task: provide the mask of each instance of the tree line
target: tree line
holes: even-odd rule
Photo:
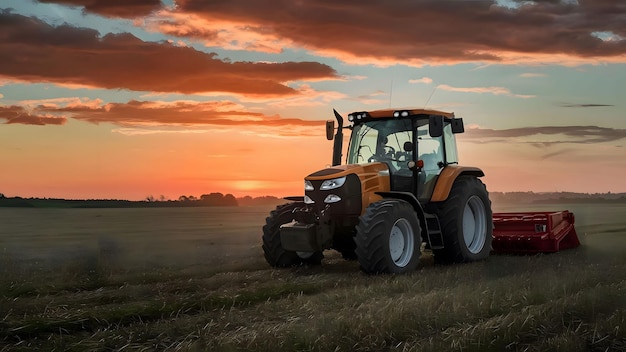
[[[253,198],[249,196],[241,198],[236,198],[231,194],[225,194],[218,192],[204,194],[199,197],[191,195],[182,195],[175,200],[170,200],[163,196],[156,198],[153,196],[147,196],[144,200],[136,201],[113,199],[94,199],[76,200],[56,198],[35,198],[7,197],[0,192],[0,207],[54,208],[126,208],[155,207],[193,207],[230,206],[234,207],[243,206],[275,205],[285,203],[282,199],[270,196]]]

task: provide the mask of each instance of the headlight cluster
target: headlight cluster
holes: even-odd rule
[[[320,190],[330,190],[338,188],[344,185],[344,184],[346,180],[346,176],[338,178],[329,180],[327,180],[323,181],[322,185],[320,186]]]
[[[363,120],[370,118],[371,118],[370,114],[367,112],[356,112],[348,115],[348,120],[351,122]]]
[[[320,187],[320,191],[326,191],[336,189],[341,187],[345,184],[346,180],[346,176],[342,177],[323,181]],[[327,204],[334,203],[341,201],[341,197],[335,194],[329,194],[325,198],[323,202]],[[316,189],[311,182],[305,179],[305,191],[313,191]],[[316,202],[307,195],[305,195],[304,200],[305,204],[312,204]]]

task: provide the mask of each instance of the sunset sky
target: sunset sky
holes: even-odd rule
[[[461,164],[482,167],[489,191],[582,192],[626,192],[626,1],[620,0],[377,0],[205,0],[1,0],[0,5],[0,192],[8,196],[34,197],[144,199],[148,196],[176,199],[181,195],[199,195],[214,192],[231,193],[237,196],[302,195],[304,176],[330,164],[332,143],[325,139],[324,120],[333,119],[332,108],[346,116],[349,112],[396,107],[428,108],[449,111],[464,119],[467,133],[458,136]]]

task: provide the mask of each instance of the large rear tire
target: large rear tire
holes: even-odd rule
[[[286,203],[288,204],[279,205],[275,210],[271,211],[269,217],[266,218],[266,223],[263,227],[262,246],[266,260],[272,267],[287,267],[301,265],[319,265],[323,257],[322,251],[310,252],[302,252],[288,251],[283,249],[280,236],[280,226],[290,222],[294,219],[293,212],[295,208],[303,206],[303,203]]]
[[[433,251],[435,262],[439,264],[469,262],[487,259],[491,250],[493,226],[491,203],[485,186],[477,177],[461,176],[454,183],[447,200],[437,206],[437,213],[440,220],[445,248]]]
[[[408,203],[402,200],[383,200],[371,204],[360,218],[356,230],[356,254],[362,270],[367,273],[407,273],[415,270],[418,266],[421,246],[421,234],[420,225],[413,207]]]

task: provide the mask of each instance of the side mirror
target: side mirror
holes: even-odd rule
[[[406,152],[411,152],[413,149],[413,143],[409,141],[406,141],[403,146],[403,150]]]
[[[454,134],[458,133],[462,133],[464,132],[464,128],[463,119],[461,118],[454,118],[453,120],[452,118],[451,125],[452,131]]]
[[[334,138],[334,129],[335,129],[334,125],[334,121],[330,120],[329,120],[327,121],[326,122],[326,136],[327,140],[333,140]]]
[[[444,124],[443,116],[437,115],[433,115],[429,117],[429,132],[430,136],[434,138],[443,136],[443,122]]]

